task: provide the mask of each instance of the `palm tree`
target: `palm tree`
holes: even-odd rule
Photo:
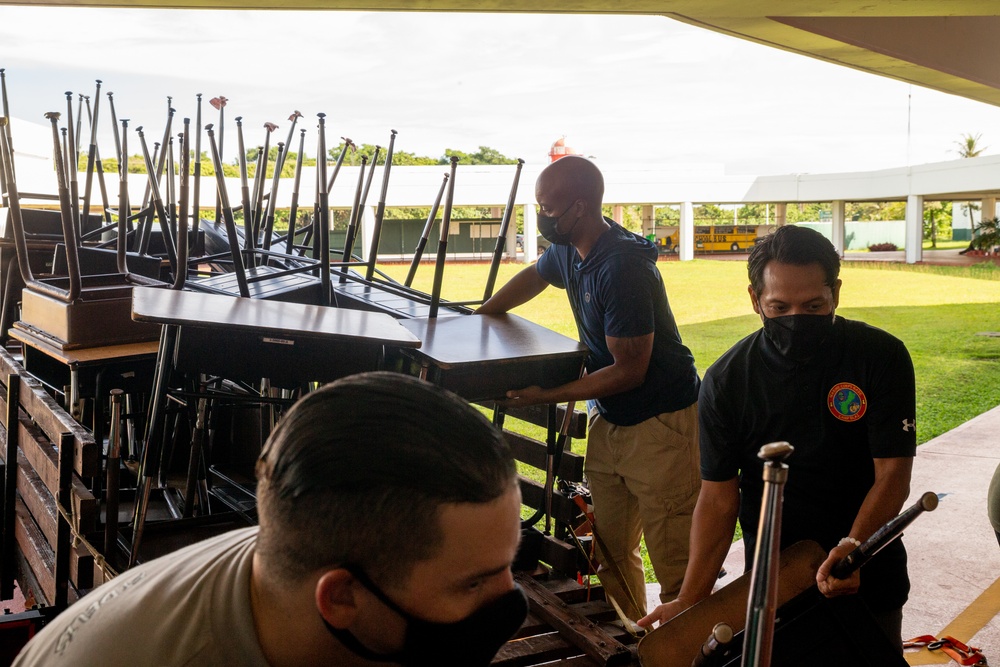
[[[980,132],[974,135],[970,133],[962,134],[960,139],[953,142],[957,147],[956,152],[961,159],[978,157],[986,150],[986,146],[980,146],[980,142],[982,137]],[[975,205],[971,202],[967,202],[963,207],[967,213],[969,218],[970,229],[975,229],[975,224],[973,217],[973,212]],[[971,243],[968,249],[972,248]]]
[[[1000,219],[994,218],[991,220],[982,221],[978,227],[974,230],[974,235],[972,243],[977,249],[989,252],[1000,245]]]
[[[971,133],[961,134],[961,139],[954,142],[958,148],[954,151],[958,154],[960,158],[971,158],[980,156],[988,147],[978,145],[982,137],[981,133],[977,133],[974,137]]]

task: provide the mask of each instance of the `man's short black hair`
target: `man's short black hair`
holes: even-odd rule
[[[454,394],[417,379],[396,373],[365,373],[339,380],[305,396],[289,411],[269,437],[257,465],[260,528],[257,550],[268,574],[293,583],[324,567],[353,564],[387,585],[404,583],[414,563],[434,556],[443,538],[438,516],[442,504],[491,502],[515,487],[516,473],[512,455],[501,433],[475,409]]]
[[[839,276],[840,264],[840,257],[832,243],[818,232],[809,228],[792,225],[785,225],[777,228],[773,233],[758,239],[751,251],[748,260],[748,274],[754,293],[760,296],[764,287],[764,269],[771,260],[781,263],[803,266],[815,263],[820,265],[825,275],[825,284],[833,288]]]

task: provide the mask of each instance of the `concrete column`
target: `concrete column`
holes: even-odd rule
[[[623,225],[623,205],[619,204],[615,204],[612,209],[613,212],[612,217],[619,225]]]
[[[775,207],[775,225],[782,226],[786,224],[787,207],[787,203],[777,203]]]
[[[834,200],[832,203],[832,217],[831,240],[839,255],[843,257],[846,249],[845,234],[845,202],[842,200]]]
[[[679,248],[680,261],[688,261],[694,259],[694,227],[693,202],[683,202],[680,207],[680,215],[679,238],[678,242]]]
[[[508,259],[515,260],[517,251],[516,244],[516,211],[512,215],[510,227],[509,225],[505,239],[504,256]],[[491,257],[494,249],[494,238],[491,233],[488,241],[481,244],[483,254]],[[501,221],[504,213],[504,207],[495,206],[490,209],[490,216]]]
[[[376,208],[371,206],[367,206],[362,210],[361,223],[361,253],[363,258],[367,259],[369,255],[374,233]]]
[[[651,205],[643,205],[641,210],[642,212],[642,235],[645,236],[655,232],[655,228],[654,207]]]
[[[981,220],[992,220],[996,215],[996,198],[983,198],[981,202]]]
[[[516,261],[517,248],[516,243],[517,232],[516,227],[516,208],[512,212],[510,221],[506,236],[505,245],[505,257],[512,261]]]
[[[537,217],[536,208],[534,204],[523,205],[523,257],[525,263],[530,263],[535,261],[538,257],[537,234]]]
[[[924,201],[923,196],[917,195],[909,195],[907,199],[905,226],[905,262],[912,265],[922,260],[923,217]]]

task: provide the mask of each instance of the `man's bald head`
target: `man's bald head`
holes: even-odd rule
[[[557,160],[543,170],[536,181],[536,195],[544,193],[546,199],[563,201],[569,203],[578,199],[584,200],[593,211],[600,215],[604,191],[604,180],[600,171],[592,161],[582,156],[570,155]]]

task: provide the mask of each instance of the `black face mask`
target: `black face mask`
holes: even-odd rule
[[[355,578],[389,608],[406,620],[407,624],[402,650],[389,654],[378,653],[362,644],[349,630],[335,628],[324,620],[326,627],[344,646],[357,655],[370,661],[399,663],[411,667],[487,667],[500,648],[517,630],[527,617],[528,607],[527,598],[519,586],[483,606],[464,619],[451,623],[439,623],[427,621],[414,616],[402,609],[371,581],[364,572],[357,568],[348,568]]]
[[[559,220],[566,214],[566,210],[561,216],[546,216],[539,214],[537,218],[539,233],[549,242],[556,245],[570,245],[571,233],[579,221],[579,217],[573,224],[570,229],[564,232],[557,231]]]
[[[764,333],[781,355],[795,362],[804,363],[814,358],[828,338],[834,324],[834,315],[811,315],[805,314],[791,315],[768,318],[762,314]]]

